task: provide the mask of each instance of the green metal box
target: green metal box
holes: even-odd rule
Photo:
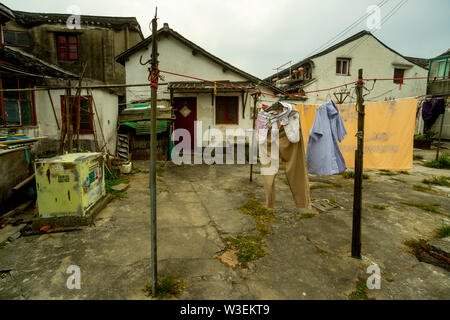
[[[35,170],[38,206],[39,210],[39,216],[43,218],[72,216],[83,217],[94,204],[106,194],[104,178],[104,161],[101,153],[73,153],[46,159],[38,159],[35,163]]]

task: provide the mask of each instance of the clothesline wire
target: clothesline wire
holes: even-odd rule
[[[410,80],[425,79],[450,78],[450,76],[434,76],[432,77],[414,77],[392,78],[370,78],[358,80],[328,88],[301,92],[299,93],[294,93],[283,95],[286,97],[300,95],[304,95],[308,93],[311,93],[327,91],[354,84],[360,81],[391,81],[398,80],[396,81]],[[162,73],[165,73],[181,77],[183,77],[214,84],[239,89],[251,92],[258,93],[265,95],[267,95],[278,98],[281,96],[262,91],[252,89],[219,82],[183,74],[162,70],[158,70]]]

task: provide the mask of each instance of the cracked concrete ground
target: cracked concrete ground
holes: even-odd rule
[[[265,238],[268,254],[259,260],[249,263],[248,269],[230,268],[214,257],[225,248],[223,238],[230,236],[253,234],[255,225],[251,216],[242,213],[237,209],[253,195],[264,204],[263,178],[255,173],[253,184],[248,180],[249,165],[190,165],[177,166],[167,163],[162,177],[158,177],[158,258],[159,272],[171,274],[186,280],[186,288],[179,299],[346,299],[355,288],[358,277],[367,277],[366,268],[373,263],[379,264],[382,274],[381,290],[368,290],[368,297],[379,299],[450,299],[449,271],[417,260],[402,242],[408,239],[422,237],[430,238],[437,227],[449,222],[450,203],[448,191],[419,192],[412,189],[413,184],[419,184],[424,177],[450,175],[449,171],[425,168],[417,162],[410,174],[381,175],[379,171],[368,171],[370,179],[364,181],[362,227],[362,261],[350,257],[352,219],[353,181],[339,175],[323,177],[311,176],[311,185],[320,187],[311,190],[311,198],[335,200],[343,207],[316,214],[313,218],[303,219],[301,215],[304,211],[295,208],[289,188],[284,182],[284,173],[279,173],[276,183],[277,195],[275,214],[279,221],[271,224],[271,234]],[[125,197],[115,198],[98,216],[93,227],[85,227],[82,231],[22,237],[0,249],[0,270],[11,270],[0,282],[0,299],[148,299],[141,289],[150,282],[150,227],[148,173],[142,172],[130,175],[130,186]],[[81,289],[70,290],[66,288],[67,269],[72,264],[81,268]],[[401,204],[408,201],[440,204],[441,215]],[[135,162],[136,166],[143,170],[148,169],[148,162]],[[319,188],[332,181],[342,187]],[[386,210],[373,209],[374,204],[388,205]]]

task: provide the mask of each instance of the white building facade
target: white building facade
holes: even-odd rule
[[[226,129],[251,129],[253,125],[253,113],[254,101],[251,92],[236,88],[231,88],[216,84],[214,89],[214,84],[177,76],[161,72],[161,84],[158,88],[158,100],[170,100],[175,112],[174,128],[185,128],[193,135],[193,121],[201,121],[201,135],[206,135],[207,129],[219,129],[225,137]],[[229,85],[261,91],[276,95],[280,90],[210,54],[171,29],[166,23],[163,28],[158,31],[158,54],[159,69],[203,79],[225,83]],[[147,61],[151,54],[151,36],[134,47],[126,51],[117,57],[117,61],[125,65],[127,84],[140,84],[148,82],[148,71],[149,65],[141,65],[140,60]],[[150,102],[150,87],[128,87],[126,93],[127,104]],[[261,95],[257,106],[261,106],[261,100],[268,104],[278,99],[267,95]],[[198,135],[196,146],[205,146],[209,144]]]

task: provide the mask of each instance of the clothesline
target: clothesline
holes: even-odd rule
[[[391,81],[398,80],[396,81],[410,80],[414,80],[423,79],[450,78],[450,76],[435,76],[433,77],[420,77],[388,78],[370,78],[358,80],[347,83],[340,85],[324,89],[320,89],[302,92],[298,93],[294,93],[283,95],[281,95],[287,97],[289,96],[304,95],[308,93],[312,93],[319,92],[328,91],[357,83],[359,81],[384,81],[388,80]],[[224,86],[239,89],[246,91],[267,95],[278,98],[281,96],[262,91],[233,85],[205,79],[188,75],[177,73],[159,69],[159,72],[187,78],[196,80]]]

